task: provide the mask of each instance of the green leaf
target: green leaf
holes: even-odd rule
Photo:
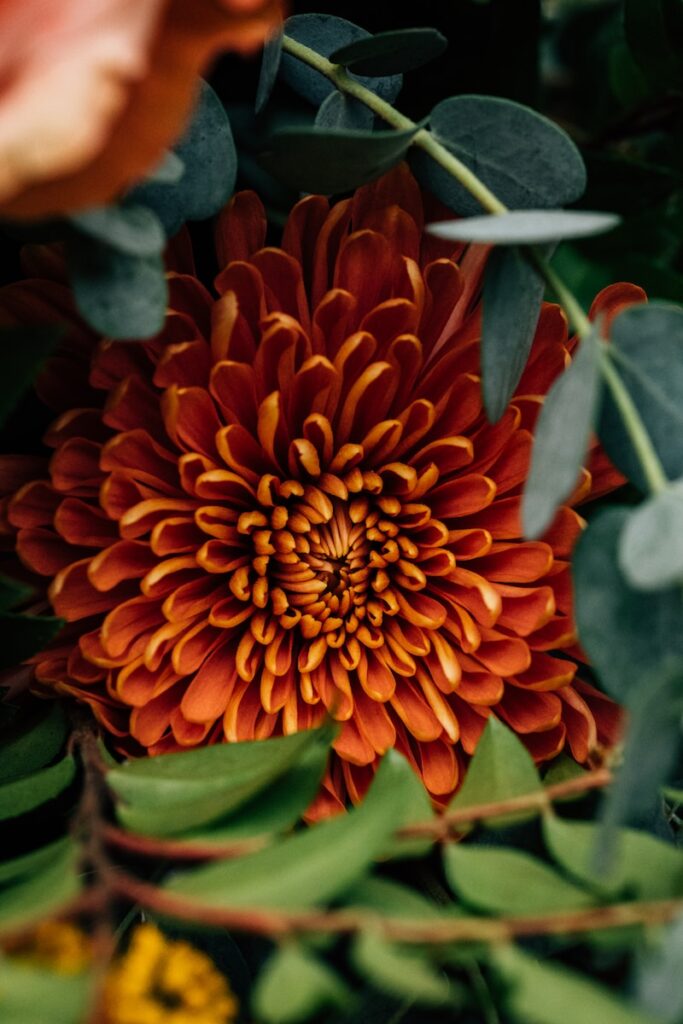
[[[372,110],[354,98],[337,91],[329,95],[319,109],[314,122],[315,126],[320,129],[354,129],[371,130],[374,123],[374,115]]]
[[[186,220],[202,220],[212,216],[224,205],[234,190],[237,171],[237,155],[227,113],[215,92],[205,81],[200,80],[198,100],[189,125],[174,151],[184,165],[184,173],[177,183],[169,185],[152,182],[140,185],[130,195],[130,201],[149,207],[161,221],[168,236],[174,235]]]
[[[537,793],[542,794],[543,790],[538,772],[531,756],[517,736],[494,716],[490,716],[468,769],[462,786],[449,806],[448,811],[461,810],[479,805]],[[520,819],[520,813],[487,820],[487,825],[500,826]],[[521,818],[535,815],[536,811],[522,812]]]
[[[80,853],[74,843],[70,841],[53,854],[51,862],[40,871],[22,876],[13,884],[5,885],[0,892],[0,932],[9,932],[54,914],[77,896],[81,888],[81,882],[77,873]]]
[[[282,53],[283,30],[279,30],[271,35],[266,41],[263,49],[260,73],[255,102],[255,113],[260,113],[265,107],[275,85],[281,61]]]
[[[624,526],[619,543],[619,565],[629,583],[636,588],[648,591],[657,590],[683,582],[683,480],[678,480],[663,491],[647,499],[632,511]]]
[[[175,184],[180,180],[184,172],[184,164],[181,158],[171,150],[167,150],[158,165],[143,179],[147,183],[156,183],[161,185],[168,184]]]
[[[295,765],[298,759],[319,739],[330,738],[328,730],[314,730],[285,737],[243,743],[223,744],[129,762],[107,772],[107,783],[125,803],[117,806],[117,816],[124,826],[144,834],[171,835],[197,828],[219,819],[244,804]]]
[[[145,256],[130,256],[94,240],[83,237],[69,241],[67,248],[67,262],[75,299],[80,312],[94,330],[108,337],[116,339],[142,339],[152,337],[162,328],[165,318],[168,294],[164,265],[161,255]]]
[[[683,477],[683,331],[683,309],[664,303],[653,302],[629,307],[615,318],[610,328],[611,352],[620,375],[638,410],[668,477],[672,479]],[[602,411],[598,429],[601,441],[612,461],[643,491],[649,490],[639,462],[610,394],[605,389]]]
[[[655,87],[665,90],[672,88],[680,89],[683,84],[683,62],[680,55],[681,39],[671,32],[671,21],[667,16],[670,5],[666,0],[624,0],[624,25],[627,42],[636,61],[648,79]]]
[[[59,795],[73,782],[76,772],[75,758],[69,755],[53,765],[17,780],[0,785],[0,820],[17,817],[31,811]]]
[[[194,841],[224,843],[230,841],[286,832],[296,824],[317,794],[329,756],[329,738],[312,744],[299,758],[294,766],[227,817],[219,819],[210,828],[197,832],[191,832],[183,838]]]
[[[379,876],[369,876],[360,880],[345,893],[344,906],[357,907],[376,912],[383,917],[396,917],[414,920],[439,918],[443,916],[442,908],[437,906],[416,890],[391,879]],[[450,914],[457,910],[456,904],[452,904],[447,908]]]
[[[525,536],[533,538],[542,536],[552,523],[558,506],[570,495],[576,484],[585,458],[591,433],[600,401],[601,385],[599,344],[594,334],[590,334],[581,340],[579,349],[568,369],[556,380],[546,398],[536,425],[531,468],[522,500],[522,518]]]
[[[0,426],[4,423],[11,412],[29,388],[45,360],[53,350],[63,333],[60,328],[45,325],[33,327],[6,326],[0,330],[0,345],[6,354],[3,369],[3,385],[0,394]]]
[[[3,1024],[59,1024],[81,1024],[85,1017],[91,995],[92,980],[89,974],[69,975],[50,972],[3,956],[0,960],[0,1014]]]
[[[510,1012],[520,1024],[567,1024],[575,1019],[584,1024],[655,1024],[651,1018],[630,1007],[606,988],[560,965],[542,962],[512,946],[494,947],[491,953],[491,964],[502,976],[506,984],[506,999]]]
[[[161,253],[165,246],[166,239],[162,224],[152,211],[145,206],[133,204],[122,204],[89,209],[70,215],[69,221],[79,232],[97,241],[102,242],[121,253],[133,256],[151,256]]]
[[[13,668],[35,653],[42,650],[57,636],[64,624],[62,619],[50,616],[23,615],[4,611],[0,616],[0,669]]]
[[[442,239],[503,245],[534,244],[558,242],[563,239],[587,237],[610,231],[620,223],[620,218],[614,214],[568,210],[516,210],[503,214],[473,217],[432,223],[427,228],[428,232]]]
[[[369,791],[362,804],[351,812],[310,828],[267,848],[231,861],[212,864],[172,878],[164,885],[170,892],[191,898],[199,904],[233,907],[286,907],[304,908],[329,901],[347,889],[365,873],[383,848],[391,834],[405,823],[405,804],[413,788],[421,784],[406,762],[394,751],[385,756]]]
[[[258,1019],[266,1024],[293,1024],[309,1020],[323,1011],[343,1007],[348,1004],[351,994],[345,983],[340,976],[308,951],[290,944],[284,945],[269,958],[257,979],[252,996],[252,1008]]]
[[[661,940],[657,947],[646,952],[639,965],[637,973],[637,996],[640,1006],[647,1012],[657,1015],[668,1024],[675,1024],[683,1018],[683,983],[681,977],[681,963],[683,963],[683,914],[661,936]]]
[[[365,39],[372,38],[366,30],[342,18],[329,15],[312,13],[296,15],[287,19],[285,26],[286,35],[327,58],[341,47]],[[296,93],[318,107],[335,88],[334,84],[320,73],[288,53],[283,53],[280,68],[281,77]],[[402,76],[378,77],[351,76],[390,104],[394,102],[400,91],[402,84]]]
[[[596,871],[595,858],[601,825],[590,822],[569,821],[550,814],[543,818],[544,837],[549,851],[555,860],[569,875],[603,895],[613,898],[629,897],[645,900],[676,898],[683,895],[683,853],[672,845],[644,832],[623,827],[618,833],[617,857],[613,860],[608,874]]]
[[[62,860],[68,848],[72,848],[72,839],[65,837],[31,852],[10,860],[0,862],[0,886],[15,882],[19,879],[39,874],[44,868],[48,868],[56,859]]]
[[[387,31],[343,46],[333,52],[330,56],[331,63],[339,64],[360,75],[375,76],[391,75],[415,69],[440,56],[447,47],[448,41],[437,29],[426,27]]]
[[[579,198],[585,189],[586,178],[583,160],[571,139],[555,124],[529,108],[505,99],[487,96],[467,95],[445,99],[434,108],[429,119],[430,128],[437,140],[462,162],[507,206],[514,209],[552,208],[565,205]],[[420,181],[455,212],[467,216],[481,213],[481,206],[462,185],[425,153],[416,151],[413,157],[414,168]]]
[[[4,612],[26,601],[35,593],[34,588],[25,583],[0,574],[0,612]]]
[[[520,915],[552,912],[590,906],[595,902],[594,897],[565,879],[548,865],[520,850],[486,847],[479,845],[458,844],[447,847],[444,852],[444,866],[449,884],[463,902],[487,913]]]
[[[538,322],[545,287],[543,281],[522,251],[516,248],[498,248],[491,253],[486,264],[484,278],[481,353],[483,398],[489,420],[496,423],[503,414],[518,384],[530,351]]]
[[[630,702],[642,679],[664,662],[669,655],[683,656],[683,632],[680,627],[683,599],[678,588],[650,594],[630,587],[618,565],[617,552],[619,537],[630,512],[629,508],[613,507],[603,511],[593,519],[576,546],[573,559],[573,581],[576,619],[581,643],[606,690],[618,700]]]
[[[351,949],[351,958],[355,969],[377,989],[400,999],[410,999],[421,1005],[442,1006],[452,1002],[451,983],[447,975],[443,974],[429,962],[425,953],[417,949],[408,950],[387,941],[374,932],[368,930],[360,933],[353,942]]]
[[[0,705],[0,783],[6,783],[30,774],[50,763],[63,748],[68,732],[67,720],[62,707],[57,701],[41,702],[25,716],[18,716]]]
[[[280,130],[271,136],[266,152],[260,154],[260,161],[277,179],[298,190],[328,195],[349,191],[382,175],[404,157],[420,126],[402,131],[389,130],[373,131],[354,129],[322,129],[312,126]]]

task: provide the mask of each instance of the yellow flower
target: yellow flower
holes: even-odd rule
[[[206,955],[185,942],[168,939],[153,924],[143,924],[135,930],[128,950],[110,967],[105,984],[103,1005],[107,1024],[229,1024],[236,1018],[237,1004],[225,978]]]
[[[92,957],[91,940],[82,930],[71,922],[54,920],[46,920],[39,923],[30,938],[20,943],[10,945],[6,950],[12,956],[29,961],[36,966],[47,968],[61,974],[79,974],[89,966]]]

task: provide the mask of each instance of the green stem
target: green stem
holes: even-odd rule
[[[411,144],[423,150],[466,189],[488,213],[496,215],[506,213],[507,208],[472,171],[435,138],[429,131],[419,126],[348,74],[342,66],[333,63],[312,49],[285,35],[283,39],[283,50],[316,70],[333,82],[336,88],[360,101],[391,126],[402,131],[415,130]],[[668,481],[648,433],[638,411],[604,347],[601,366],[603,377],[613,397],[652,492],[657,493],[667,486]],[[543,279],[554,293],[567,315],[569,322],[580,338],[585,338],[592,329],[591,322],[576,298],[535,246],[528,249],[531,261]]]
[[[603,377],[617,407],[641,466],[651,492],[656,495],[668,487],[668,480],[660,460],[638,410],[631,396],[615,367],[608,346],[601,344],[601,366]]]

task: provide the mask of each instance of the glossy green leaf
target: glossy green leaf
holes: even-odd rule
[[[457,844],[444,849],[444,865],[449,884],[463,902],[479,910],[496,914],[532,914],[574,909],[591,905],[594,901],[594,896],[566,880],[550,866],[520,850],[477,845]]]
[[[149,256],[131,256],[91,239],[83,238],[71,240],[67,247],[67,259],[70,279],[78,309],[90,326],[97,332],[114,339],[143,339],[156,335],[163,325],[166,311],[168,292],[163,260],[160,254]]]
[[[340,976],[310,952],[290,944],[281,947],[269,958],[258,977],[252,996],[252,1008],[258,1019],[266,1024],[295,1024],[309,1020],[322,1012],[340,1008],[348,1004],[351,994],[347,986]]]
[[[658,590],[683,582],[683,480],[679,480],[663,491],[647,499],[631,512],[622,532],[619,545],[619,565],[630,585],[642,590]]]
[[[76,772],[76,765],[73,757],[68,755],[54,765],[40,770],[32,774],[0,786],[0,820],[16,817],[29,812],[58,796],[73,782]]]
[[[34,873],[23,875],[12,884],[5,885],[0,891],[0,933],[12,931],[53,914],[76,897],[81,888],[81,882],[77,873],[80,853],[74,843],[69,841],[55,852],[49,864]]]
[[[522,499],[522,519],[525,536],[533,538],[540,537],[552,523],[558,507],[571,493],[577,483],[581,468],[585,460],[591,433],[597,414],[601,394],[600,354],[597,340],[592,333],[582,340],[578,351],[571,364],[554,383],[546,398],[536,425],[531,468]]]
[[[506,246],[558,242],[563,239],[587,237],[610,231],[619,224],[620,218],[614,214],[567,210],[515,210],[504,214],[473,217],[431,223],[427,228],[428,232],[438,237],[449,240],[483,243]]]
[[[73,844],[71,838],[65,837],[54,842],[23,855],[6,861],[0,861],[0,885],[4,886],[9,883],[14,883],[20,879],[40,874],[42,870],[51,866],[56,859],[61,862],[64,858],[67,849],[72,849]]]
[[[30,774],[50,763],[61,751],[65,743],[68,730],[66,717],[61,705],[55,701],[46,702],[42,701],[24,715],[19,715],[0,705],[0,783],[6,783]]]
[[[5,1024],[83,1024],[91,995],[92,979],[88,974],[73,975],[50,972],[18,960],[13,960],[3,956],[0,960],[0,1019]]]
[[[197,828],[222,818],[245,803],[294,766],[297,761],[321,736],[322,729],[267,740],[230,744],[221,744],[148,759],[131,761],[107,772],[107,783],[123,802],[117,806],[117,817],[126,827],[144,834],[171,835]]]
[[[343,93],[337,91],[330,94],[320,107],[314,122],[316,127],[322,129],[352,129],[371,130],[374,123],[374,115],[372,110],[359,101]]]
[[[451,980],[428,961],[426,953],[415,949],[410,950],[391,943],[370,930],[359,933],[351,947],[351,958],[356,971],[370,982],[377,989],[397,998],[414,1000],[418,1005],[441,1006],[447,1005],[452,1001]]]
[[[579,540],[573,556],[573,576],[575,613],[581,643],[602,683],[611,695],[620,700],[630,702],[642,679],[670,656],[683,656],[683,632],[680,628],[683,598],[678,587],[652,594],[631,588],[618,566],[617,551],[620,535],[630,513],[629,508],[613,507],[596,516]]]
[[[342,18],[324,14],[311,13],[295,15],[285,21],[285,35],[313,50],[318,54],[328,58],[342,46],[372,37],[366,30]],[[286,52],[282,56],[280,71],[283,79],[298,94],[318,107],[335,88],[334,84],[319,72]],[[388,77],[366,77],[352,75],[364,85],[386,101],[392,103],[399,94],[402,84],[402,78],[399,74]]]
[[[276,82],[282,55],[283,30],[279,30],[268,37],[264,45],[262,56],[260,73],[255,102],[255,113],[260,113],[266,106]]]
[[[548,848],[555,861],[571,876],[599,892],[614,898],[636,898],[644,900],[669,899],[683,896],[683,853],[674,846],[647,833],[627,828],[620,829],[618,835],[617,857],[613,861],[607,874],[597,871],[595,861],[601,825],[590,822],[570,821],[548,814],[543,820],[544,837]]]
[[[638,410],[668,477],[674,479],[683,477],[683,328],[683,309],[664,303],[653,302],[629,307],[615,318],[610,329],[611,350],[616,367]],[[605,388],[602,411],[598,429],[601,441],[612,461],[644,492],[648,489],[640,464],[612,399]]]
[[[586,177],[583,161],[574,143],[559,127],[531,109],[506,99],[487,96],[467,95],[445,99],[432,110],[428,125],[438,141],[462,162],[507,206],[513,209],[540,209],[563,206],[579,198],[585,189]],[[424,152],[416,151],[412,160],[419,180],[457,213],[467,216],[481,213],[481,206],[461,184]]]
[[[3,385],[0,394],[0,426],[4,423],[11,412],[29,388],[45,360],[54,349],[63,332],[54,326],[27,327],[13,326],[0,329],[0,351],[4,352],[3,373]]]
[[[171,878],[164,886],[171,892],[211,906],[244,907],[307,907],[328,901],[346,890],[364,874],[385,845],[389,836],[405,823],[405,805],[412,789],[421,784],[408,765],[397,753],[390,752],[384,759],[362,805],[347,814],[321,823],[269,847],[235,860],[212,864]]]
[[[468,769],[462,786],[449,806],[449,811],[461,810],[479,805],[542,792],[542,786],[537,769],[529,753],[516,735],[493,715],[490,716]],[[488,825],[498,826],[520,818],[519,813],[510,817],[488,819]],[[520,817],[527,817],[537,812],[524,812]]]
[[[437,29],[426,27],[382,32],[365,39],[347,44],[334,51],[329,57],[332,62],[343,66],[357,74],[375,77],[400,73],[413,70],[440,56],[448,46],[447,40]]]
[[[495,249],[490,255],[486,265],[484,276],[481,354],[483,399],[490,422],[497,422],[505,411],[517,387],[529,355],[539,319],[545,286],[543,280],[521,250],[513,247]]]
[[[188,127],[174,150],[184,165],[183,176],[175,184],[144,183],[136,188],[129,197],[131,201],[149,207],[163,224],[167,235],[174,235],[186,220],[202,220],[212,216],[224,205],[234,190],[237,171],[237,156],[229,120],[223,105],[212,88],[201,80],[197,103]]]
[[[76,230],[90,238],[103,243],[124,254],[134,256],[151,256],[161,253],[166,243],[166,237],[161,223],[152,210],[144,206],[135,204],[120,204],[109,206],[89,209],[70,215],[69,221]]]
[[[285,129],[271,135],[267,149],[260,157],[260,161],[277,179],[298,190],[329,195],[349,191],[382,175],[404,157],[418,128],[403,131],[381,130],[375,132],[357,129],[322,129],[313,127]]]
[[[559,964],[541,961],[513,946],[498,946],[491,953],[491,964],[501,975],[505,983],[507,1003],[512,1017],[521,1024],[566,1024],[574,1018],[582,1024],[654,1024],[653,1019],[629,1006],[606,987]]]

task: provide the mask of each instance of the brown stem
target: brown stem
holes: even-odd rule
[[[379,930],[387,939],[402,942],[431,944],[449,942],[494,942],[535,935],[567,934],[640,925],[656,925],[672,920],[683,910],[683,899],[625,903],[544,915],[504,917],[495,920],[475,917],[422,920],[387,918],[364,910],[294,911],[267,909],[217,907],[198,904],[118,871],[112,878],[113,887],[119,895],[157,913],[182,920],[200,922],[205,925],[270,936],[293,934],[302,932],[344,934],[354,933],[369,928]]]
[[[159,839],[125,831],[113,825],[105,824],[102,829],[102,837],[107,844],[125,852],[141,856],[174,860],[200,860],[229,859],[253,852],[267,845],[268,837],[262,837],[227,843],[212,843],[187,840]]]

